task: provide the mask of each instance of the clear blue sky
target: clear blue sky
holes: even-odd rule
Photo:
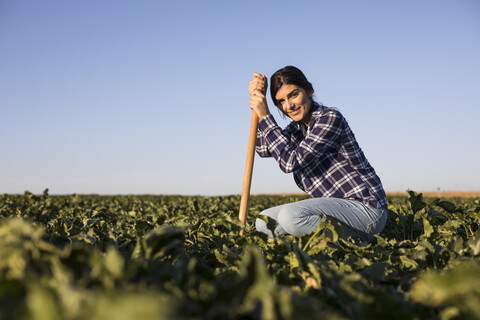
[[[254,71],[270,75],[282,66],[294,65],[302,69],[314,86],[317,101],[339,109],[346,117],[367,157],[381,178],[387,191],[418,190],[480,190],[480,0],[376,1],[236,1],[0,0],[0,193],[42,192],[46,187],[56,194],[85,193],[116,194],[194,194],[211,195],[240,194],[242,186],[250,119],[248,84]],[[256,157],[251,193],[298,192],[292,176],[283,174],[273,159],[263,159]],[[270,102],[271,109],[283,127],[287,122],[282,120]]]

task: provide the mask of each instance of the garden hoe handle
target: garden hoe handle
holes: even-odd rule
[[[239,220],[245,225],[246,221],[246,217],[248,209],[248,203],[250,192],[251,183],[253,168],[257,130],[258,124],[259,119],[257,113],[253,110],[252,115],[248,146],[246,164],[244,178],[242,193],[241,198],[239,216]],[[240,235],[244,235],[244,229],[240,230]]]

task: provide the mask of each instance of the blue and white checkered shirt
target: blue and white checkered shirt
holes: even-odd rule
[[[355,137],[343,115],[336,109],[326,107],[315,103],[312,107],[312,116],[306,132],[301,123],[292,121],[283,131],[278,125],[272,115],[268,115],[259,121],[256,150],[261,157],[275,157],[282,171],[286,173],[293,172],[294,179],[299,188],[308,193],[312,198],[325,197],[332,197],[358,200],[374,208],[387,208],[386,196],[379,178],[370,164],[356,141]]]

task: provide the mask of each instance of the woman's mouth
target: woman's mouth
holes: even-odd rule
[[[300,108],[296,108],[298,109],[295,109],[289,112],[289,115],[294,116],[298,114],[300,110]]]

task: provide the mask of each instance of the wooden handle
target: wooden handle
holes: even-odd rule
[[[259,121],[257,113],[253,110],[252,115],[251,124],[248,144],[246,164],[240,205],[239,216],[239,220],[245,225],[246,221],[246,217],[248,209],[248,203],[250,192],[251,183],[253,168],[255,152],[255,148],[257,132],[258,122]],[[242,228],[240,235],[243,235],[244,231]]]

